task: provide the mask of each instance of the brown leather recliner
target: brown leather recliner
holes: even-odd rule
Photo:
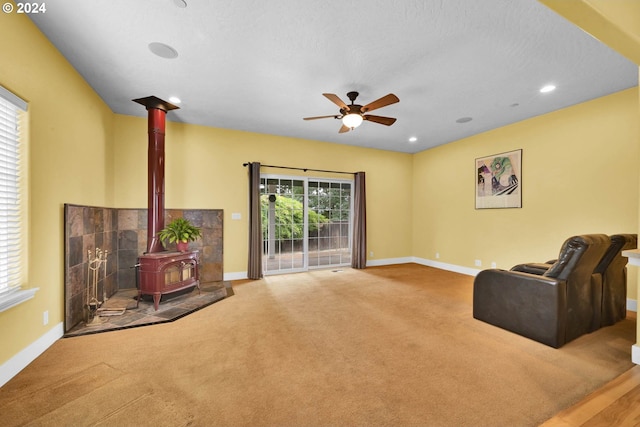
[[[637,234],[617,234],[610,236],[610,245],[595,269],[593,281],[594,315],[592,323],[592,330],[615,324],[626,317],[627,281],[627,258],[621,255],[621,251],[637,248]],[[513,267],[511,271],[519,271],[542,275],[558,260],[552,260],[545,263],[534,263],[520,264]]]
[[[595,308],[594,295],[594,270],[611,244],[609,236],[602,234],[592,234],[571,237],[564,242],[557,261],[541,275],[526,272],[495,269],[481,271],[474,280],[473,307],[473,318],[483,321],[556,348],[584,334],[592,331]]]
[[[602,273],[602,282],[601,327],[612,325],[621,320],[626,318],[627,282],[627,258],[621,255],[621,251],[637,248],[637,234],[619,234],[610,236],[611,242],[610,248],[606,253],[596,271]]]

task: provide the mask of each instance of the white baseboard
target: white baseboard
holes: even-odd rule
[[[629,311],[637,312],[637,300],[629,299],[627,299],[626,309]]]
[[[0,366],[0,388],[4,385],[39,356],[59,339],[64,335],[64,328],[63,323],[59,323],[27,347]]]
[[[223,280],[227,281],[248,279],[248,275],[246,271],[242,272],[238,272],[224,273],[223,276]]]
[[[472,276],[476,276],[481,270],[435,261],[417,257],[405,257],[401,258],[396,258],[373,260],[367,260],[367,266],[380,266],[396,264],[415,263],[440,269],[454,272]]]
[[[640,365],[640,347],[637,343],[633,345],[632,344],[631,360],[633,363],[638,364]]]
[[[445,263],[437,261],[430,260],[417,257],[413,257],[413,262],[423,265],[445,270],[476,277],[475,276],[482,270],[450,264]]]
[[[366,266],[379,266],[409,263],[413,262],[413,257],[403,257],[401,258],[380,259],[372,260],[367,260]]]

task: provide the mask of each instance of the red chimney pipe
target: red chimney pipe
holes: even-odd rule
[[[146,107],[148,114],[148,224],[147,253],[156,253],[166,251],[157,236],[158,232],[164,228],[164,199],[165,155],[165,120],[167,111],[180,108],[154,96],[132,100]]]

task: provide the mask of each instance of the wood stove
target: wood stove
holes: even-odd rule
[[[142,295],[153,295],[155,311],[157,310],[162,296],[195,287],[199,289],[198,256],[198,251],[182,252],[167,252],[162,245],[157,233],[164,228],[165,127],[166,113],[178,107],[154,96],[132,100],[146,107],[148,114],[148,227],[147,252],[138,258],[138,302]]]
[[[198,259],[199,251],[189,251],[187,252],[163,252],[146,254],[139,257],[138,274],[139,274],[138,293],[138,302],[142,295],[152,295],[155,309],[157,312],[162,295],[170,294],[196,287],[200,290],[199,283]]]

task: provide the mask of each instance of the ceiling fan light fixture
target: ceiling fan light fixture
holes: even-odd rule
[[[367,114],[371,111],[399,102],[399,98],[393,94],[389,94],[363,106],[355,103],[358,93],[353,91],[346,93],[351,102],[350,106],[346,104],[337,95],[330,93],[323,93],[324,96],[340,108],[339,115],[332,115],[309,117],[304,117],[303,120],[312,120],[330,118],[341,119],[342,125],[337,133],[344,133],[359,127],[364,120],[374,123],[390,126],[396,122],[396,118]]]
[[[352,113],[344,116],[342,119],[343,124],[347,127],[353,130],[354,129],[358,127],[363,121],[363,119],[362,115],[356,113]]]

